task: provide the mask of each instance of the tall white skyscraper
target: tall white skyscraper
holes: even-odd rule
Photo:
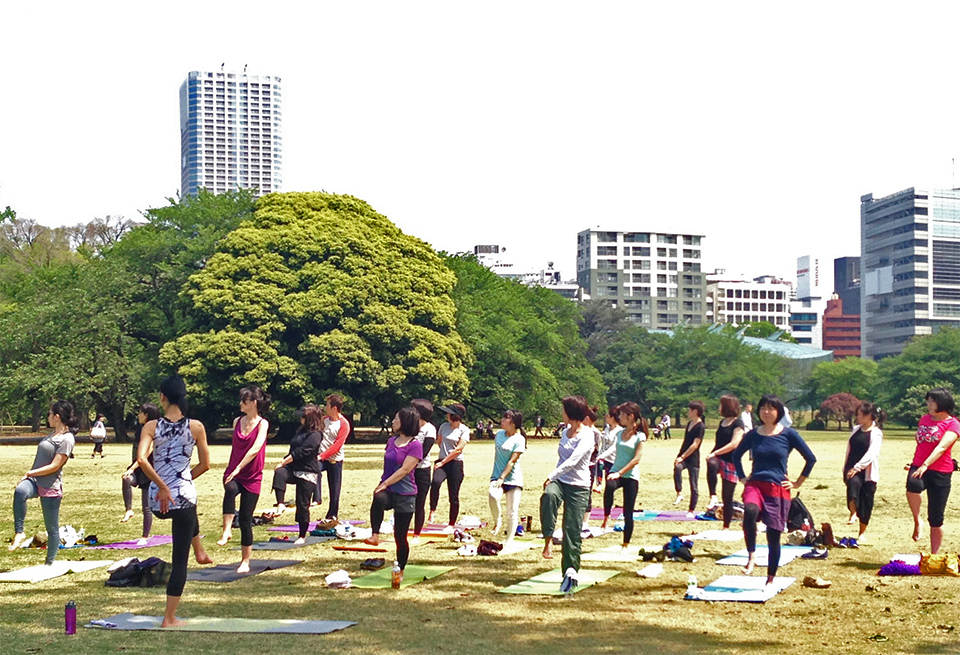
[[[201,187],[218,194],[239,188],[257,189],[259,195],[282,190],[281,81],[279,77],[221,71],[214,72],[191,71],[180,88],[181,162],[181,196],[195,195]]]

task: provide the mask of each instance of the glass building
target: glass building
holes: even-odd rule
[[[282,190],[281,81],[279,77],[221,71],[215,72],[191,71],[180,88],[181,168],[181,196],[195,195],[202,187],[216,194],[239,188],[256,189],[258,195]]]
[[[877,359],[898,354],[914,336],[930,334],[945,326],[960,327],[960,189],[923,190],[910,188],[879,199],[870,194],[861,197],[861,322],[862,356]]]

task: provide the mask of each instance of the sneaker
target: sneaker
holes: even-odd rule
[[[804,578],[802,583],[804,587],[821,589],[825,589],[830,587],[832,583],[831,581],[828,581],[821,578],[815,578],[808,576]]]
[[[682,494],[678,494],[673,504],[675,505],[675,506],[680,504],[682,502],[683,498]]]
[[[713,509],[719,505],[718,499],[715,497],[711,497],[711,498],[708,505],[707,510]]]
[[[442,531],[443,533],[449,535],[454,534],[455,530],[454,526],[447,525]]]
[[[524,536],[525,533],[524,528],[522,525],[518,525],[516,531],[515,536]]]
[[[317,523],[317,528],[327,530],[336,528],[340,523],[336,517],[329,517],[324,520]]]
[[[844,537],[838,542],[837,546],[841,548],[845,548],[849,547],[849,538],[845,537]]]
[[[694,512],[689,512],[686,514],[686,518],[690,519],[694,519],[696,517]]]
[[[574,568],[568,568],[566,572],[563,580],[560,586],[560,592],[566,594],[572,594],[575,588],[578,587],[577,572]]]
[[[853,548],[857,549],[860,547],[857,539],[852,537],[847,539],[847,547],[849,548]]]
[[[825,548],[819,548],[810,551],[801,555],[801,559],[811,559],[822,560],[827,559],[828,555],[828,550]]]

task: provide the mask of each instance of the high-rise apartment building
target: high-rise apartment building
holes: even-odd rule
[[[899,354],[906,343],[916,336],[930,334],[944,326],[960,327],[960,189],[939,189],[925,190],[910,188],[875,200],[872,194],[861,196],[861,324],[862,356],[876,359]]]
[[[589,229],[579,233],[577,239],[577,282],[594,299],[606,300],[626,310],[630,319],[650,328],[670,328],[681,322],[694,325],[706,323],[706,276],[701,269],[703,235],[656,232],[630,232]]]
[[[832,292],[831,271],[823,265],[820,258],[810,255],[797,258],[797,279],[796,296],[791,305],[790,325],[793,336],[799,343],[812,346],[818,349],[822,348],[822,316]]]
[[[282,190],[281,86],[279,77],[221,71],[215,72],[191,71],[180,88],[181,162],[181,196],[195,195],[202,187],[216,194],[243,188],[257,189],[259,195]]]
[[[708,322],[717,323],[745,324],[753,322],[766,321],[789,333],[790,305],[793,288],[790,282],[771,276],[762,276],[747,280],[735,278],[719,271],[707,276],[707,302],[706,309]]]

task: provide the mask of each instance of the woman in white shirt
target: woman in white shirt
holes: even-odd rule
[[[543,558],[552,558],[552,539],[559,508],[563,503],[562,540],[562,567],[564,578],[560,588],[562,592],[569,593],[578,585],[583,518],[591,491],[590,460],[595,447],[594,430],[583,423],[590,409],[585,399],[579,396],[568,396],[562,400],[563,420],[569,426],[563,431],[558,449],[558,465],[544,480],[540,506],[540,517],[545,543],[543,551]]]
[[[506,523],[506,543],[512,542],[516,534],[519,517],[519,507],[523,483],[523,479],[519,460],[525,449],[525,436],[522,429],[523,417],[521,413],[515,410],[506,410],[501,420],[501,429],[495,434],[494,463],[489,490],[489,503],[494,523],[493,535],[497,537],[501,528],[500,498],[505,497],[507,518]]]
[[[443,423],[438,430],[439,456],[435,463],[430,492],[430,514],[428,520],[432,524],[435,520],[435,514],[439,502],[440,488],[446,481],[450,506],[448,525],[445,531],[452,533],[460,511],[459,493],[464,477],[463,451],[470,438],[470,430],[463,422],[465,415],[465,408],[460,402],[438,408],[447,414],[447,422]]]
[[[847,491],[847,502],[850,513],[849,523],[853,523],[859,518],[859,539],[865,533],[872,515],[875,494],[879,477],[879,457],[883,436],[882,431],[876,423],[882,419],[882,411],[873,403],[863,402],[857,410],[857,425],[852,432],[848,441],[844,463],[843,475]]]

